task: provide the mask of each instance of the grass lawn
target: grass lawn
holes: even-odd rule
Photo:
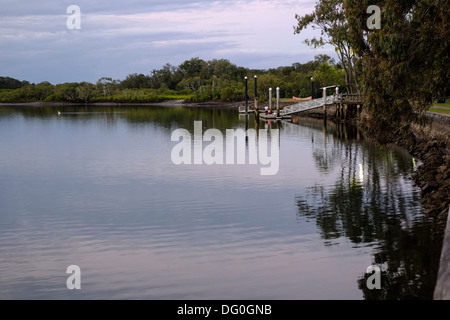
[[[445,108],[435,107],[436,106],[432,107],[428,110],[431,112],[446,114],[450,115],[450,106],[449,108]]]
[[[446,103],[436,103],[438,102],[434,103],[435,108],[436,107],[449,107],[450,109],[450,102],[447,101]]]
[[[450,102],[442,103],[437,103],[437,102],[433,104],[433,105],[429,110],[429,111],[439,113],[450,115]]]

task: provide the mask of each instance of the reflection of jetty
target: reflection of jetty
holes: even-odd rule
[[[246,109],[245,106],[240,106],[239,108],[239,112],[240,114],[244,114],[246,113]],[[249,108],[248,111],[248,113],[254,113],[254,110]]]
[[[270,112],[271,113],[268,112],[264,109],[259,109],[258,112],[260,118],[264,120],[268,120],[287,119],[291,119],[291,116],[289,115],[283,115],[281,111],[281,115],[276,115],[276,113]],[[246,113],[245,106],[241,106],[240,108],[239,106],[239,113],[245,115]],[[254,109],[249,109],[248,112],[248,114],[252,114],[256,112],[255,111]]]

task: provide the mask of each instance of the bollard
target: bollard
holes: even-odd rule
[[[278,87],[276,88],[277,104],[277,117],[281,116],[280,115],[280,88]]]
[[[272,114],[272,90],[273,92],[272,88],[269,88],[269,109]]]
[[[248,130],[248,118],[249,120],[248,113],[248,79],[249,78],[245,77],[245,115],[246,119],[245,128],[246,133]],[[248,136],[246,136],[246,139],[248,139]]]

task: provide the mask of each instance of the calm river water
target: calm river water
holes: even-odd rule
[[[261,175],[262,164],[219,165],[175,165],[172,158],[172,151],[180,142],[172,142],[171,135],[177,129],[185,129],[194,137],[194,121],[202,121],[203,131],[216,128],[225,136],[227,129],[245,129],[245,120],[234,111],[195,109],[176,107],[59,107],[15,107],[1,106],[0,111],[0,299],[270,299],[432,299],[442,240],[435,235],[433,222],[422,216],[418,190],[410,178],[418,163],[404,151],[379,147],[366,140],[355,128],[312,120],[300,120],[296,123],[260,123],[259,129],[269,128],[269,137],[279,129],[280,135],[274,146],[279,149],[279,169],[276,175]],[[381,269],[381,290],[369,290],[366,284],[368,267],[373,265]],[[66,283],[71,274],[65,273],[70,265],[78,265],[81,271],[81,290],[68,290]]]

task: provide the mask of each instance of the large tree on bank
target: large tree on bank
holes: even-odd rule
[[[348,32],[350,44],[360,58],[359,62],[362,72],[362,81],[368,110],[367,125],[375,132],[388,132],[388,128],[395,129],[402,123],[409,123],[421,112],[428,108],[448,84],[450,68],[449,66],[450,12],[448,0],[388,0],[375,2],[366,0],[344,0],[344,10],[348,25]],[[368,16],[367,9],[372,4],[378,5],[381,10],[381,29],[368,30],[367,23]],[[388,140],[387,136],[382,138]]]
[[[360,94],[360,88],[358,78],[358,72],[355,66],[358,58],[350,44],[347,21],[343,7],[343,0],[321,0],[316,4],[315,9],[311,14],[307,14],[303,16],[295,15],[299,25],[294,27],[294,33],[299,34],[309,26],[315,29],[321,30],[321,36],[305,40],[306,44],[315,47],[313,48],[321,47],[327,44],[334,46],[341,64],[345,72],[346,87],[348,92],[354,94]]]

